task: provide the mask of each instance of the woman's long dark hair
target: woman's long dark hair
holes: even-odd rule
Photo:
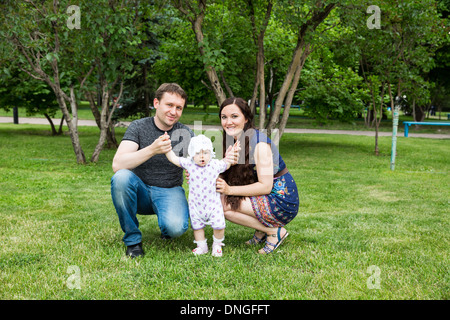
[[[224,107],[234,104],[234,105],[238,106],[247,121],[244,127],[244,131],[240,138],[241,148],[239,163],[230,167],[230,168],[220,176],[231,186],[246,185],[251,184],[258,181],[257,177],[253,169],[254,165],[250,164],[249,144],[250,138],[249,134],[245,134],[247,130],[251,129],[255,129],[253,123],[253,115],[247,103],[243,98],[232,97],[225,100],[220,107],[219,116],[221,119],[221,114]],[[230,205],[232,210],[238,210],[240,203],[245,197],[243,196],[225,196],[226,203]],[[225,152],[229,146],[234,144],[234,138],[227,135],[224,129],[223,132],[223,151],[225,157]],[[254,130],[248,131],[254,133]],[[243,159],[245,159],[245,164],[243,160]]]

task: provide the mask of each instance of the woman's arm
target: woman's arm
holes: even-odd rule
[[[261,142],[256,145],[254,157],[255,159],[258,181],[252,184],[240,186],[229,186],[223,179],[219,178],[216,183],[217,191],[226,195],[247,196],[252,196],[265,195],[270,193],[273,187],[273,165],[272,152],[269,144]]]

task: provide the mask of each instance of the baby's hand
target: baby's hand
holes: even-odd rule
[[[166,133],[168,132],[165,132],[164,135],[163,135],[160,137],[163,141],[170,140],[170,136]]]

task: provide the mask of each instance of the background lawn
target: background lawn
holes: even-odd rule
[[[143,258],[131,260],[125,257],[125,248],[121,240],[123,236],[110,196],[111,163],[115,150],[104,150],[97,164],[77,165],[68,135],[51,137],[48,126],[0,124],[0,299],[332,299],[449,299],[449,215],[450,187],[449,140],[398,137],[396,169],[393,173],[389,168],[391,142],[389,137],[380,137],[381,156],[373,156],[374,138],[366,136],[285,134],[280,143],[281,153],[298,184],[301,200],[301,209],[296,219],[288,225],[290,236],[275,254],[263,257],[256,253],[258,248],[245,246],[243,242],[252,237],[253,231],[227,222],[224,257],[193,256],[191,251],[194,246],[192,229],[177,240],[162,241],[155,216],[140,216],[145,254]],[[98,128],[79,127],[82,143],[88,159],[97,144]],[[206,228],[209,244],[212,238],[212,229]],[[119,141],[124,133],[124,128],[117,128]]]
[[[367,127],[364,123],[364,118],[356,119],[352,122],[346,123],[335,120],[331,120],[324,124],[318,124],[316,120],[306,116],[304,109],[291,108],[286,128],[319,129],[344,130],[375,131],[375,127]],[[209,108],[188,106],[183,112],[182,121],[184,124],[193,125],[195,121],[202,121],[203,124],[214,125],[220,125],[219,115],[218,117],[219,109],[217,106],[209,106]],[[450,134],[450,126],[413,126],[410,128],[410,133],[429,133]],[[78,112],[79,119],[88,120],[94,120],[94,117],[89,107],[87,102],[81,102]],[[379,127],[379,131],[392,132],[392,121],[391,112],[387,110],[386,114],[388,118],[387,120],[382,120]],[[447,122],[447,112],[442,112],[434,116],[430,116],[424,121],[443,122]],[[399,118],[399,123],[398,132],[403,132],[404,128],[403,121],[413,121],[412,115],[404,115],[402,111]],[[18,107],[19,123],[21,123],[20,118],[27,117],[37,117],[44,118],[44,115],[28,115],[25,108]],[[11,108],[8,112],[0,108],[0,116],[13,117],[13,112]],[[58,120],[54,123],[58,128],[62,115],[61,111],[57,111],[55,117]],[[140,117],[136,116],[125,119],[121,119],[121,121],[131,121]],[[259,124],[259,107],[255,119],[254,123]],[[153,109],[151,116],[155,115]]]

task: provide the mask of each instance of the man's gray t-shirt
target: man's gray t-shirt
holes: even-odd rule
[[[168,188],[182,185],[183,179],[183,169],[176,166],[169,162],[165,154],[159,154],[154,156],[131,171],[133,171],[146,185]],[[122,140],[129,140],[137,143],[139,146],[138,150],[142,149],[150,145],[159,137],[165,133],[155,125],[154,116],[141,119],[131,122]],[[187,126],[177,122],[171,130],[167,131],[172,143],[172,148],[176,155],[180,157],[186,157],[190,139],[195,134]]]

